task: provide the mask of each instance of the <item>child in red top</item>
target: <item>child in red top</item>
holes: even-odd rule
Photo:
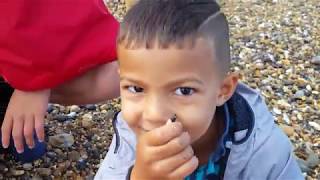
[[[12,135],[17,152],[21,154],[24,150],[24,141],[30,148],[34,147],[33,131],[40,141],[44,141],[44,117],[49,101],[57,103],[70,104],[76,104],[93,103],[119,96],[119,82],[117,71],[115,44],[119,24],[107,10],[102,0],[77,1],[33,0],[25,1],[12,0],[0,2],[0,76],[15,89],[8,105],[1,129],[3,147],[8,148],[10,141],[10,136]],[[3,87],[0,91],[0,96],[5,96]],[[7,102],[1,102],[5,107]],[[0,125],[2,120],[0,116]]]

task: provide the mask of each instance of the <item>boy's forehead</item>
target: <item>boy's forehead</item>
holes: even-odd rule
[[[144,48],[139,48],[129,49],[122,45],[118,46],[118,56],[120,65],[120,69],[124,72],[128,72],[139,71],[144,72],[147,74],[151,73],[170,72],[169,74],[181,72],[184,74],[203,73],[207,72],[208,75],[216,77],[219,70],[219,66],[216,62],[214,55],[212,46],[207,41],[203,39],[198,39],[195,43],[193,47],[186,47],[178,48],[177,46],[173,45],[165,49],[161,48],[154,48],[150,49]],[[145,70],[147,69],[153,69],[153,71]]]

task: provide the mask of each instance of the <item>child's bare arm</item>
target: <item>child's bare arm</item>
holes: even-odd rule
[[[33,132],[35,131],[40,142],[44,140],[44,118],[47,108],[49,98],[50,94],[50,90],[46,90],[27,92],[25,91],[15,90],[12,95],[7,109],[3,123],[1,128],[2,138],[2,143],[5,148],[9,146],[11,135],[12,135],[16,149],[18,153],[22,153],[24,149],[24,140],[30,148],[34,146]]]
[[[104,64],[85,73],[85,74],[63,84],[58,87],[52,89],[51,91],[50,102],[62,104],[66,105],[79,104],[87,104],[96,103],[108,100],[114,98],[118,97],[120,94],[119,84],[118,63],[115,61],[110,63]]]
[[[44,139],[44,118],[49,100],[54,103],[59,103],[67,105],[74,104],[79,104],[96,103],[119,96],[119,77],[117,72],[118,66],[117,62],[107,63],[89,71],[83,75],[74,79],[52,90],[28,91],[15,90],[10,100],[1,129],[3,146],[8,147],[12,134],[15,146],[18,152],[23,152],[23,145],[24,139],[29,147],[34,146],[33,137],[33,132],[35,131],[40,141]]]

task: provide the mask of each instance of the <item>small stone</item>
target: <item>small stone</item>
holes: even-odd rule
[[[93,116],[92,115],[88,113],[89,114],[85,114],[82,118],[81,125],[85,128],[91,128],[92,127],[94,123],[93,120]]]
[[[10,169],[11,174],[14,176],[20,176],[24,174],[26,172],[24,170]]]
[[[3,173],[7,172],[8,170],[7,166],[3,163],[0,162],[0,172]]]
[[[80,157],[80,153],[76,151],[70,151],[72,152],[68,153],[68,159],[71,161],[78,161]]]
[[[301,113],[298,113],[297,115],[297,119],[301,121],[303,120],[303,115],[302,117]]]
[[[82,127],[87,128],[91,128],[93,126],[94,122],[92,121],[86,120],[82,120],[81,124],[82,122]]]
[[[319,95],[320,93],[320,92],[316,91],[312,91],[312,94],[317,95]]]
[[[293,97],[295,99],[302,99],[305,95],[304,91],[302,90],[300,90],[296,92]]]
[[[290,80],[284,80],[283,83],[285,86],[289,86],[294,84],[294,82]]]
[[[37,160],[36,160],[33,162],[34,166],[40,166],[41,162],[41,160],[39,159]]]
[[[55,148],[54,151],[58,156],[59,154],[59,156],[63,154],[63,151],[61,149],[57,148]]]
[[[74,137],[70,134],[65,133],[57,135],[53,136],[50,136],[49,139],[49,144],[55,147],[66,148],[71,147],[74,143]]]
[[[68,116],[62,115],[60,114],[56,116],[52,119],[58,120],[56,121],[60,122],[64,122],[68,120]]]
[[[104,104],[100,106],[100,109],[103,110],[109,110],[110,108],[108,107],[111,107],[107,104]]]
[[[289,103],[284,100],[278,100],[277,103],[280,109],[287,109],[291,107],[291,105]]]
[[[94,104],[89,104],[85,106],[86,109],[94,111],[95,109],[96,111],[96,105]]]
[[[32,163],[26,163],[24,164],[23,165],[23,169],[28,171],[32,170],[33,166]]]
[[[316,65],[320,65],[320,56],[316,56],[312,58],[311,63],[312,63]]]
[[[50,167],[51,165],[51,158],[47,157],[43,157],[43,162],[42,163],[43,167]]]
[[[54,110],[54,108],[52,104],[48,104],[47,112],[50,113]]]
[[[259,70],[265,69],[264,68],[264,63],[260,62],[258,62],[255,64],[255,68]]]
[[[286,135],[290,137],[291,136],[294,134],[294,128],[293,127],[281,124],[280,127],[285,133]]]
[[[71,165],[72,164],[71,161],[67,160],[66,159],[65,164],[66,168],[68,169]]]
[[[90,113],[88,113],[82,116],[82,120],[91,121],[92,121],[93,117]]]
[[[45,176],[50,176],[52,171],[51,170],[50,168],[38,168],[36,171],[40,174],[38,175]]]
[[[24,174],[24,170],[14,169],[10,169],[10,173],[14,176],[22,176]]]
[[[315,130],[320,131],[320,125],[318,123],[311,121],[312,122],[307,123],[315,129]]]
[[[306,161],[306,165],[311,168],[313,168],[318,165],[320,164],[320,160],[317,154],[312,151],[313,152],[309,152],[308,157]]]
[[[39,177],[41,176],[35,175],[34,175],[31,180],[43,180],[43,178]]]
[[[100,157],[100,153],[97,148],[93,148],[89,150],[88,150],[90,157],[90,158],[95,159],[99,159]]]
[[[94,177],[96,176],[89,174],[91,175],[86,176],[85,180],[94,180]]]
[[[300,78],[296,80],[297,85],[300,87],[304,88],[307,84],[308,83],[305,79],[301,78]]]
[[[71,177],[75,174],[73,172],[69,170],[69,171],[66,172],[66,175],[67,177]]]
[[[291,122],[289,117],[285,112],[283,115],[283,120],[288,124],[292,123]]]
[[[61,172],[59,173],[61,173],[66,171],[67,169],[66,163],[64,162],[60,163],[59,164],[57,169]]]
[[[86,160],[82,159],[80,159],[79,161],[78,159],[76,166],[78,170],[84,170],[86,168],[87,164]]]
[[[275,107],[274,106],[273,111],[274,113],[278,115],[280,115],[282,113],[281,110]]]
[[[312,88],[309,84],[308,86],[307,84],[306,89],[311,92],[312,90]]]
[[[81,110],[79,106],[75,105],[71,105],[73,106],[70,106],[70,112],[75,112],[76,113],[80,111]]]
[[[299,166],[302,172],[306,172],[307,173],[311,171],[311,170],[308,166],[306,162],[307,161],[302,160],[304,159],[296,158]]]
[[[76,112],[70,112],[67,116],[69,117],[67,118],[75,119],[76,115],[77,115]]]
[[[109,110],[108,112],[107,110],[107,114],[106,112],[103,119],[107,121],[112,120],[114,117],[116,113],[113,111]]]
[[[52,158],[50,159],[55,159],[57,156],[58,155],[54,152],[50,152],[52,151],[46,153],[47,157]]]
[[[59,167],[55,170],[54,169],[53,175],[56,177],[58,177],[62,175],[62,172]]]

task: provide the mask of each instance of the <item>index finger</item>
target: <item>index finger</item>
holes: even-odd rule
[[[6,114],[4,119],[3,122],[1,129],[2,137],[2,145],[4,148],[8,148],[8,147],[10,143],[11,132],[13,127],[13,122],[12,124],[13,119],[12,116],[10,116]]]
[[[38,140],[40,141],[38,142],[43,142],[44,140],[45,133],[44,132],[44,119],[43,121],[44,115],[43,116],[41,115],[36,115],[35,118],[35,122],[34,126]]]
[[[152,130],[148,132],[144,135],[145,137],[146,143],[151,146],[156,146],[163,145],[169,142],[169,141],[182,134],[183,130],[182,124],[179,122],[175,122],[173,123],[169,123],[165,125],[158,128]]]

